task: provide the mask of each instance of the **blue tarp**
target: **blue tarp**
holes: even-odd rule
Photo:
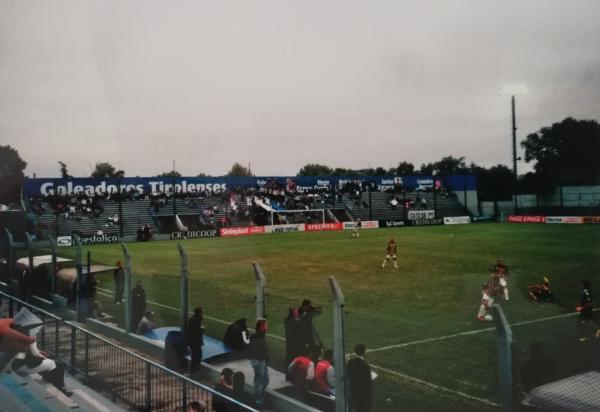
[[[233,352],[225,346],[223,342],[208,336],[204,336],[204,344],[202,354],[203,354],[202,359],[206,360],[226,353]],[[171,331],[180,331],[180,327],[160,327],[162,328],[157,328],[152,331],[145,334],[144,336],[149,339],[154,340],[162,346],[164,345],[167,334]]]

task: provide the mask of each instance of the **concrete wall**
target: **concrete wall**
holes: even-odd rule
[[[556,188],[551,193],[544,195],[539,195],[539,207],[551,206],[556,207],[562,206],[565,207],[592,207],[600,205],[600,186],[566,186]],[[537,195],[533,194],[522,194],[517,196],[517,206],[524,208],[534,208],[538,206],[537,201]]]
[[[478,197],[476,189],[471,191],[466,191],[466,204],[467,208],[472,215],[479,216],[478,205]],[[457,196],[457,200],[464,205],[465,203],[465,191],[454,191],[453,193]]]

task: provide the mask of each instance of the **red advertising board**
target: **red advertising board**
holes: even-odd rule
[[[241,236],[257,234],[265,233],[265,228],[261,226],[250,226],[246,227],[242,227],[220,228],[220,236],[230,237],[233,236]]]
[[[343,230],[343,223],[339,222],[338,223],[334,223],[314,224],[306,224],[305,227],[305,231],[326,231],[339,230]]]
[[[535,216],[513,215],[509,215],[508,218],[508,222],[515,223],[545,223],[547,217],[543,216]]]
[[[583,223],[588,224],[600,224],[600,216],[584,216],[582,219]]]

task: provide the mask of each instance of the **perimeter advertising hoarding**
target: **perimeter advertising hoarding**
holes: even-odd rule
[[[445,225],[464,224],[470,224],[471,220],[470,216],[460,216],[456,217],[444,217],[444,223]]]
[[[600,216],[586,216],[582,218],[582,222],[585,224],[600,224]]]
[[[343,230],[343,223],[326,223],[322,224],[305,224],[305,230],[309,232],[320,231],[330,231]]]
[[[430,219],[424,219],[410,220],[408,221],[408,225],[413,226],[422,226],[437,225],[441,225],[445,222],[443,222],[443,218],[434,218]]]
[[[548,216],[545,221],[549,224],[580,224],[583,222],[583,218],[579,216]]]
[[[287,224],[285,225],[281,225],[265,226],[265,233],[281,233],[300,232],[305,231],[305,225],[303,224]]]
[[[360,228],[363,229],[368,229],[379,228],[379,222],[377,221],[361,221],[360,224]],[[352,230],[356,227],[355,226],[356,223],[352,221],[347,221],[349,222],[343,222],[343,229],[346,230]]]
[[[114,243],[118,243],[120,240],[118,234],[97,234],[93,235],[80,235],[79,238],[83,246],[84,245],[107,244]],[[72,236],[58,236],[57,239],[57,246],[71,246],[75,243]]]
[[[215,229],[209,229],[207,230],[200,230],[184,231],[180,231],[172,232],[170,236],[171,240],[187,239],[200,238],[204,238],[217,237],[219,232]]]
[[[379,220],[378,224],[380,228],[393,227],[401,227],[406,226],[406,222],[402,220]]]
[[[508,222],[515,223],[545,223],[546,217],[544,216],[533,216],[513,215],[509,215],[507,219]]]
[[[410,220],[431,219],[435,218],[435,211],[433,210],[409,210],[408,213],[408,219]]]
[[[219,232],[221,237],[241,236],[259,234],[265,233],[265,227],[261,226],[249,226],[245,227],[241,227],[221,228]]]

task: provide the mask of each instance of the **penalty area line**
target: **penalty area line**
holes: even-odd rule
[[[477,402],[485,404],[490,406],[499,407],[499,404],[487,399],[478,397],[456,390],[437,385],[424,380],[407,375],[403,373],[379,366],[371,364],[371,368],[387,373],[418,384],[426,386],[441,392],[449,393]]]
[[[453,338],[463,336],[478,334],[496,330],[496,327],[487,327],[489,328],[478,329],[430,338],[413,341],[367,350],[367,353],[378,352],[393,349],[406,347],[426,343],[434,342]],[[515,327],[537,323],[558,319],[566,318],[579,315],[579,312],[571,312],[571,313],[556,315],[531,320],[512,323],[508,326]],[[600,308],[596,308],[592,311],[599,311]]]

